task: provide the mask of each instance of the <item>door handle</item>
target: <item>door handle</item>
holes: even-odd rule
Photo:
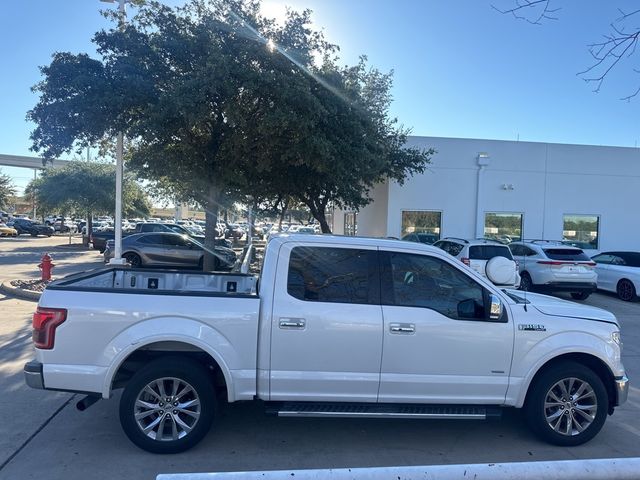
[[[392,323],[394,324],[390,324],[390,331],[391,333],[400,334],[414,334],[415,332],[415,324],[408,324],[404,323],[402,324],[396,323]]]
[[[279,327],[283,329],[304,329],[306,324],[305,319],[301,318],[280,318],[279,323]]]

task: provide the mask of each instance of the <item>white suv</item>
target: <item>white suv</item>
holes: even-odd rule
[[[514,257],[519,263],[521,279],[521,290],[537,290],[549,292],[555,292],[559,291],[570,292],[572,297],[577,300],[583,300],[596,290],[597,282],[596,264],[580,248],[569,246],[558,241],[532,240],[533,241],[514,242],[509,245]]]
[[[475,239],[469,240],[450,237],[436,241],[433,245],[452,255],[484,277],[489,279],[494,285],[514,288],[518,288],[520,284],[520,277],[517,263],[514,259],[508,246],[496,241],[488,239]]]

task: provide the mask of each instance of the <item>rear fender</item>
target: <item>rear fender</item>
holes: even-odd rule
[[[102,398],[109,398],[114,377],[123,362],[134,352],[154,343],[172,341],[191,345],[209,354],[219,366],[226,382],[229,402],[233,402],[235,398],[234,382],[230,370],[235,365],[239,365],[237,352],[231,344],[222,333],[208,325],[192,319],[181,317],[163,317],[146,320],[138,323],[123,331],[108,344],[104,351],[104,357],[106,364],[110,365],[105,378],[102,390]]]

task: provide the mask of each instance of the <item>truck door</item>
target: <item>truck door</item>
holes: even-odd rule
[[[500,321],[488,319],[488,290],[460,268],[439,257],[426,254],[387,251],[380,252],[381,268],[381,297],[384,321],[384,341],[379,402],[498,404],[504,402],[508,385],[514,338],[514,326],[505,311]]]
[[[302,246],[285,242],[280,251],[277,269],[272,312],[270,380],[270,400],[277,400],[376,402],[378,394],[382,348],[382,324],[376,248],[356,245],[335,247],[331,246]]]

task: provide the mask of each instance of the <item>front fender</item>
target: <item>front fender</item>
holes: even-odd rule
[[[523,406],[525,401],[527,392],[532,381],[538,371],[551,360],[560,356],[568,354],[584,354],[592,356],[600,360],[607,366],[614,376],[624,374],[620,359],[620,351],[613,342],[607,342],[599,336],[583,331],[563,331],[547,337],[535,343],[531,342],[521,342],[523,354],[518,357],[516,348],[507,398],[507,403],[519,408]]]
[[[184,343],[198,348],[210,355],[216,362],[220,368],[227,384],[229,402],[235,401],[235,392],[233,379],[230,370],[240,364],[237,351],[224,335],[219,331],[206,324],[193,319],[181,317],[161,317],[143,321],[135,324],[122,332],[107,345],[103,354],[105,365],[109,365],[102,389],[102,398],[109,398],[114,377],[123,362],[134,352],[146,346],[157,342],[172,341]]]

